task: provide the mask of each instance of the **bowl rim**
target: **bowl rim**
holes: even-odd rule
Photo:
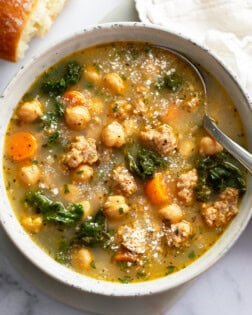
[[[158,278],[154,280],[137,283],[124,284],[99,280],[79,274],[60,264],[55,261],[37,245],[35,243],[22,228],[18,221],[10,204],[8,203],[12,213],[6,213],[0,210],[0,220],[5,231],[9,237],[22,254],[32,262],[37,267],[45,273],[56,280],[82,291],[101,295],[119,297],[143,296],[160,293],[179,286],[193,279],[209,268],[226,253],[238,238],[248,223],[252,214],[251,212],[236,230],[232,239],[228,242],[226,246],[214,254],[209,254],[208,263],[204,265],[201,262],[206,253],[211,253],[215,245],[211,247],[208,251],[186,268],[167,277]],[[183,39],[190,42],[200,50],[204,51],[218,63],[222,69],[236,85],[239,91],[246,101],[246,106],[252,107],[250,98],[242,88],[234,74],[226,67],[222,61],[206,48],[179,33],[169,31],[166,27],[138,22],[117,22],[115,23],[107,23],[90,26],[78,32],[74,32],[70,35],[64,36],[55,43],[48,45],[40,54],[36,55],[20,69],[7,85],[0,99],[10,93],[14,85],[22,76],[37,60],[46,55],[58,45],[62,45],[72,39],[79,36],[85,36],[86,33],[91,33],[98,30],[104,30],[112,28],[123,28],[121,27],[149,29],[165,32],[169,34]],[[52,269],[41,266],[41,260],[36,257],[41,258],[48,266],[52,266]],[[0,184],[3,188],[3,193],[5,187],[1,171],[0,180]],[[13,224],[19,227],[19,233],[13,233]],[[27,250],[28,244],[32,250],[33,256]],[[177,276],[180,272],[184,276]],[[3,160],[1,154],[0,162]],[[21,237],[24,242],[20,242]],[[220,242],[221,237],[216,243]],[[1,138],[5,136],[0,135]],[[188,271],[183,273],[184,270]]]

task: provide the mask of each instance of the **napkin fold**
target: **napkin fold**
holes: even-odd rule
[[[242,85],[252,99],[252,0],[135,0],[140,19],[146,23],[155,23],[166,27],[171,31],[178,32],[206,47],[224,63],[230,71],[234,73],[239,79]]]

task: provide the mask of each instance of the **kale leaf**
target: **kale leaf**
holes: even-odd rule
[[[71,253],[72,249],[80,247],[84,245],[88,247],[95,246],[93,245],[98,245],[105,249],[110,248],[112,244],[113,240],[113,234],[114,230],[108,230],[105,216],[101,210],[99,210],[94,217],[90,217],[86,220],[78,225],[75,229],[76,231],[74,235],[63,239],[60,243],[55,255],[55,258],[59,263],[68,265],[70,262]]]
[[[63,104],[58,101],[55,99],[53,103],[54,107],[54,109],[55,110],[46,112],[46,113],[42,118],[42,122],[43,122],[45,126],[49,126],[50,127],[53,125],[57,125],[58,120],[62,117],[64,116],[64,109]]]
[[[57,130],[55,131],[48,137],[48,142],[46,143],[51,144],[57,141],[60,135],[60,132]]]
[[[180,75],[179,76],[176,72],[172,72],[174,73],[167,74],[158,82],[156,84],[156,88],[160,89],[164,89],[164,88],[168,89],[173,92],[174,92],[178,91],[181,86],[183,82],[183,81]]]
[[[49,145],[57,141],[60,135],[60,131],[56,129],[58,126],[58,122],[61,117],[63,117],[64,113],[64,109],[63,104],[62,104],[57,100],[55,99],[53,102],[54,107],[54,111],[48,111],[41,119],[43,123],[44,127],[48,127],[54,129],[55,131],[51,133],[49,133],[47,143],[43,145],[45,146]]]
[[[98,245],[102,245],[104,247],[108,247],[110,243],[111,235],[111,234],[107,227],[107,223],[106,218],[102,210],[99,210],[94,217],[90,218],[86,220],[80,224],[79,229],[76,235],[76,242],[82,244],[86,246]]]
[[[80,81],[82,73],[83,67],[81,64],[76,61],[71,61],[73,62],[68,63],[66,69],[67,67],[67,70],[64,76],[65,82],[66,80],[67,87],[69,87],[75,84]]]
[[[71,244],[70,242],[62,241],[60,244],[58,249],[55,255],[55,260],[62,264],[68,265],[70,262],[70,254]]]
[[[66,209],[61,202],[55,202],[51,200],[39,191],[32,192],[32,191],[26,194],[25,200],[35,211],[39,211],[42,215],[44,222],[50,222],[63,225],[72,225],[78,222],[83,216],[84,210],[82,204],[70,204]]]
[[[246,190],[245,174],[239,162],[235,159],[226,151],[210,156],[205,157],[197,161],[197,169],[199,177],[198,183],[196,189],[196,196],[199,201],[205,201],[209,199],[213,194],[224,190],[225,188],[230,187],[235,188],[239,190],[240,195],[244,194]]]
[[[64,107],[62,103],[57,100],[56,99],[54,103],[55,109],[55,114],[58,119],[63,117],[64,115]]]
[[[145,180],[153,177],[154,174],[159,167],[164,167],[167,163],[164,158],[159,155],[158,154],[139,145],[134,144],[132,145],[127,145],[125,148],[125,156],[127,164],[127,166],[130,172],[131,172],[143,180]]]
[[[165,76],[164,79],[164,86],[169,89],[175,92],[181,87],[182,83],[182,78],[175,72],[174,72],[170,74]]]
[[[81,78],[81,76],[83,68],[77,61],[70,61],[65,67],[65,71],[64,76],[58,79],[50,79],[48,80],[43,82],[41,87],[43,92],[50,95],[56,96],[60,95],[66,91],[69,87],[77,83]]]
[[[67,87],[67,84],[64,78],[60,78],[62,79],[53,80],[49,80],[42,83],[42,91],[46,93],[47,94],[57,95],[61,95],[62,93],[66,91]]]

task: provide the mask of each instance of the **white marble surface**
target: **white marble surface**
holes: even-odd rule
[[[219,315],[247,315],[252,314],[252,224],[250,223],[246,230],[238,241],[225,257],[213,267],[198,278],[187,292],[183,296],[165,315],[210,315],[214,314]],[[77,310],[53,300],[41,292],[18,272],[12,265],[18,265],[19,261],[11,261],[13,256],[9,255],[7,245],[2,244],[7,241],[3,238],[0,242],[0,315],[89,315],[89,313]],[[69,0],[67,7],[57,20],[49,34],[43,39],[33,41],[27,54],[25,59],[17,64],[11,64],[0,60],[0,94],[15,72],[33,55],[39,53],[40,50],[64,35],[81,29],[88,25],[97,23],[101,20],[108,14],[110,19],[117,19],[128,15],[116,8],[124,3],[126,11],[126,4],[131,2],[131,0]],[[0,105],[0,115],[1,113],[1,103]]]

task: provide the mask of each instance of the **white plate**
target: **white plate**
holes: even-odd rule
[[[23,275],[25,279],[31,283],[45,294],[54,299],[60,302],[78,309],[104,315],[151,315],[164,314],[168,309],[172,307],[177,300],[187,289],[190,285],[189,283],[168,292],[152,296],[132,298],[116,298],[97,295],[82,292],[72,287],[63,284],[48,276],[35,266],[20,253],[0,226],[1,251],[5,254],[15,269]]]
[[[140,21],[141,21],[145,23],[151,23],[151,21],[148,15],[148,8],[150,8],[152,6],[153,2],[153,0],[135,0],[135,2],[136,10],[137,10]]]

